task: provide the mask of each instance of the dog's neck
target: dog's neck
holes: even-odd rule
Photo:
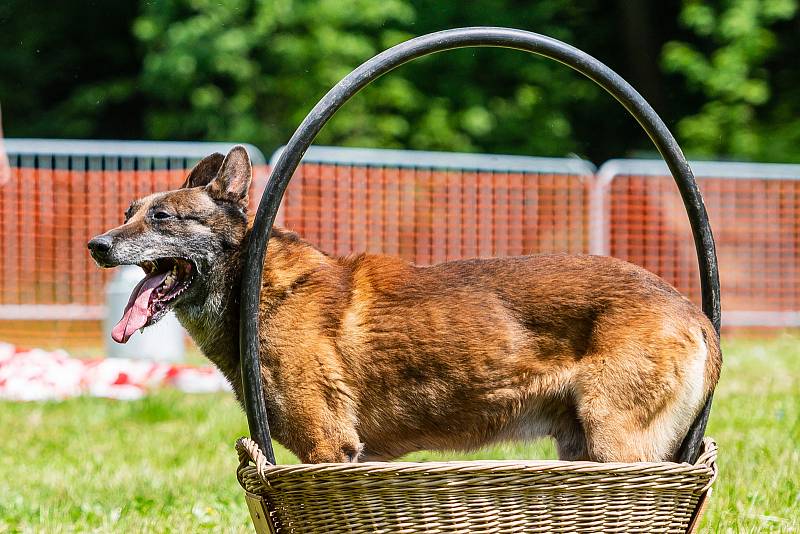
[[[196,291],[200,296],[174,307],[176,316],[206,357],[220,369],[230,383],[238,397],[241,392],[239,362],[239,302],[241,273],[247,242],[246,236],[242,247],[216,262],[206,278],[202,280]]]
[[[177,317],[207,358],[219,368],[231,384],[237,396],[241,401],[241,382],[239,350],[239,313],[242,270],[246,259],[250,233],[249,228],[240,247],[223,258],[219,258],[208,275],[197,289],[202,297],[176,306],[175,311]],[[269,313],[271,306],[280,300],[280,296],[292,287],[297,279],[307,275],[308,271],[334,261],[295,234],[279,227],[274,227],[269,243],[262,279],[262,290],[260,308],[262,316]]]

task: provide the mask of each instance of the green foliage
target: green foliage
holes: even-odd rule
[[[413,21],[414,13],[404,0],[340,2],[336,0],[258,0],[252,1],[159,0],[144,3],[143,12],[134,25],[134,32],[145,48],[141,87],[153,103],[146,114],[146,128],[151,137],[162,138],[242,139],[270,148],[287,141],[291,125],[297,125],[313,103],[359,62],[408,37],[398,26]],[[382,81],[376,91],[352,104],[347,115],[333,125],[326,133],[327,140],[377,143],[406,134],[409,127],[399,113],[413,105],[417,96],[406,80],[393,78]]]
[[[148,136],[159,138],[242,139],[270,149],[285,142],[311,106],[352,68],[386,48],[418,34],[446,27],[485,23],[540,28],[568,40],[573,33],[557,23],[562,19],[589,26],[591,17],[588,10],[574,8],[559,0],[542,1],[520,13],[508,7],[514,2],[487,0],[462,5],[443,3],[436,11],[424,2],[397,0],[340,2],[336,0],[230,0],[225,2],[194,0],[159,0],[144,2],[142,15],[134,23],[134,33],[145,48],[141,87],[150,102],[145,121]],[[320,143],[469,151],[490,150],[559,155],[579,149],[571,124],[570,107],[577,104],[593,105],[602,95],[590,84],[556,64],[505,51],[470,51],[440,55],[397,70],[368,88],[345,107],[319,137]]]
[[[663,63],[666,70],[683,75],[691,87],[703,95],[705,102],[698,113],[682,118],[677,126],[687,151],[708,156],[720,155],[753,158],[765,157],[771,140],[770,130],[772,126],[765,123],[759,112],[770,100],[772,89],[765,63],[776,51],[779,42],[773,28],[776,24],[793,18],[797,11],[797,0],[728,0],[711,4],[697,0],[685,0],[680,17],[682,23],[698,37],[695,43],[676,41],[669,42],[664,46]]]
[[[395,143],[402,146],[448,150],[518,153],[534,155],[564,155],[571,152],[587,153],[588,145],[597,140],[584,137],[572,125],[579,123],[586,126],[598,116],[597,111],[612,108],[618,105],[593,84],[559,64],[523,53],[496,49],[469,49],[440,54],[415,62],[400,71],[419,91],[418,105],[409,114],[414,127],[407,139],[397,139]],[[530,29],[588,48],[592,39],[601,39],[608,27],[592,29],[593,20],[602,9],[600,2],[582,2],[580,6],[558,0],[545,0],[534,3],[522,3],[499,0],[477,0],[472,2],[442,2],[436,12],[425,8],[431,4],[421,1],[413,2],[420,19],[413,29],[420,34],[453,27],[481,25],[516,27]]]
[[[21,0],[0,1],[0,99],[5,111],[6,136],[30,136],[248,141],[269,153],[285,142],[312,106],[343,76],[367,58],[409,37],[447,28],[475,25],[511,26],[554,36],[592,53],[630,81],[676,131],[690,155],[800,162],[800,90],[797,0],[684,0],[682,6],[673,2],[525,0],[351,0],[125,0],[97,5],[86,0],[41,0],[35,10]],[[510,50],[470,49],[438,54],[401,67],[355,96],[321,133],[318,143],[559,156],[574,152],[598,162],[653,148],[636,124],[610,96],[560,64]]]

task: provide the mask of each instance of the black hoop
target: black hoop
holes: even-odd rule
[[[616,98],[636,119],[654,143],[667,164],[678,186],[693,232],[700,270],[703,310],[720,333],[720,290],[715,246],[703,201],[688,163],[676,141],[662,120],[638,92],[616,73],[595,58],[558,40],[522,30],[488,27],[473,27],[442,31],[415,38],[395,46],[377,55],[356,68],[328,92],[307,115],[286,146],[273,169],[256,214],[243,273],[240,312],[240,353],[244,400],[251,435],[271,462],[275,462],[270,435],[260,371],[258,328],[261,279],[267,246],[277,211],[286,188],[303,156],[320,130],[342,105],[371,82],[397,67],[416,58],[442,51],[468,47],[498,47],[522,50],[556,60],[587,76]],[[704,407],[687,434],[678,453],[678,460],[693,462],[697,457],[711,405],[710,395]]]

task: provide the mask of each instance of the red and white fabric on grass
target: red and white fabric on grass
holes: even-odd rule
[[[190,393],[204,393],[230,390],[230,386],[218,370],[210,367],[195,367],[150,361],[115,358],[92,360],[84,360],[70,357],[64,350],[48,351],[37,349],[20,349],[10,344],[0,343],[0,399],[21,401],[58,400],[82,395],[127,400],[142,398],[149,390],[165,387],[172,387]]]

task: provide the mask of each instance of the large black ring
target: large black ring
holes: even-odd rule
[[[500,47],[522,50],[556,60],[587,76],[616,98],[640,124],[656,146],[669,168],[680,191],[693,233],[700,271],[703,309],[719,333],[720,323],[720,289],[715,245],[704,204],[691,170],[678,144],[662,120],[640,94],[621,77],[601,62],[580,50],[555,39],[534,33],[515,29],[488,27],[473,27],[442,31],[411,39],[382,52],[356,68],[328,92],[307,115],[286,146],[273,169],[256,214],[243,271],[240,310],[240,351],[244,401],[251,435],[272,462],[274,461],[260,371],[258,329],[261,280],[265,255],[275,217],[286,188],[303,156],[320,130],[341,106],[365,86],[389,71],[413,59],[445,50],[469,47]],[[679,450],[678,460],[693,462],[698,453],[711,403],[710,395]]]

